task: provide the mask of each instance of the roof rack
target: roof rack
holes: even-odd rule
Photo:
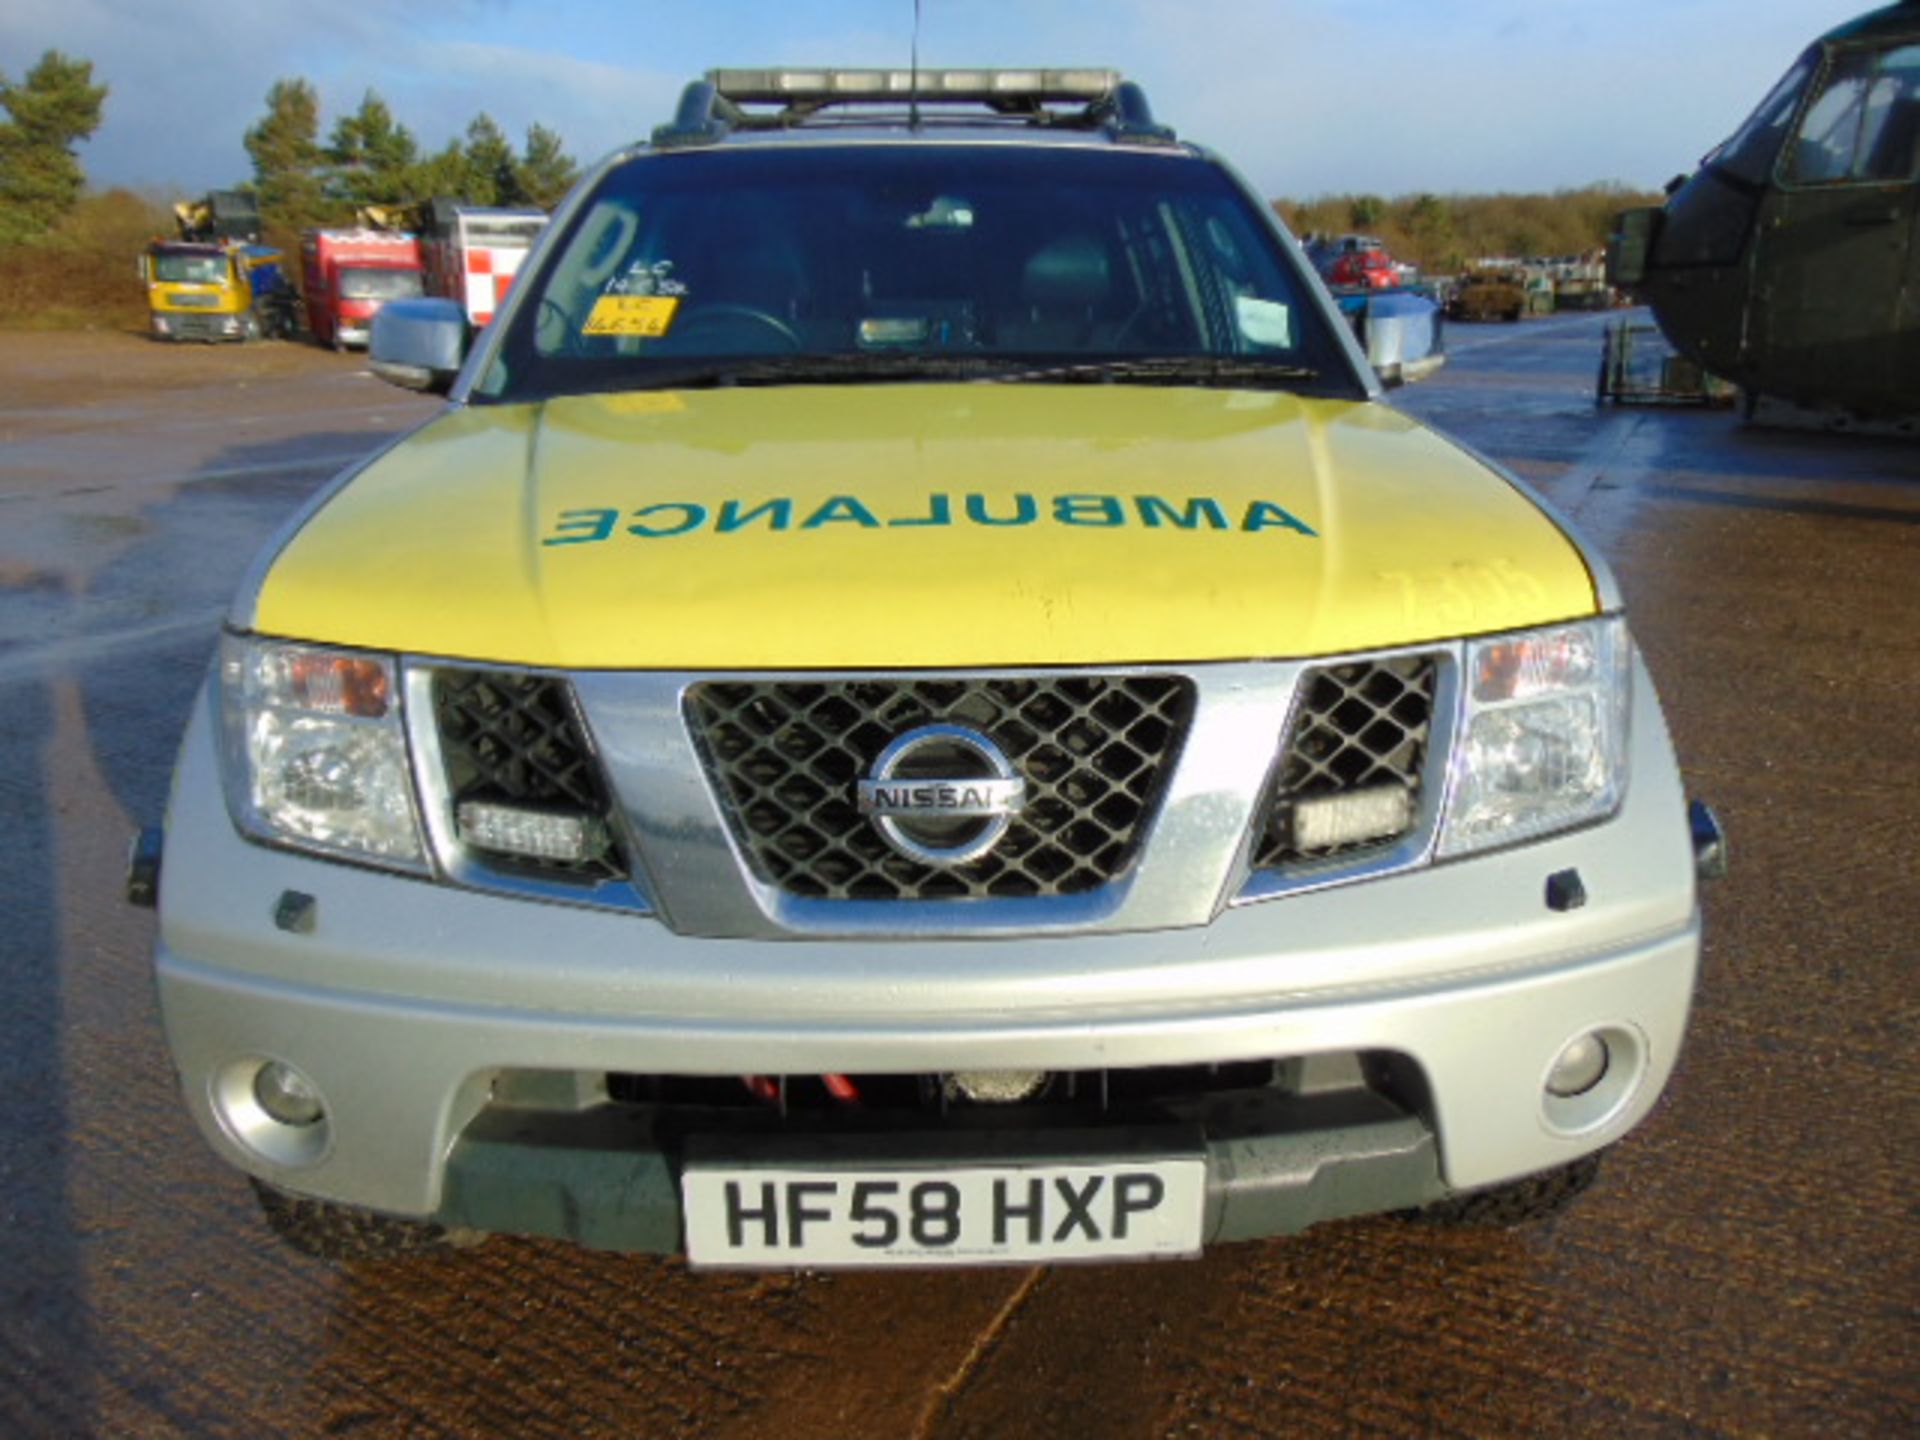
[[[939,69],[738,68],[713,70],[686,86],[673,121],[654,129],[653,144],[662,149],[715,144],[733,132],[787,129],[829,123],[873,123],[878,109],[891,109],[888,120],[910,123],[1001,123],[1104,131],[1117,140],[1150,144],[1174,144],[1174,131],[1155,122],[1143,88],[1111,69]]]

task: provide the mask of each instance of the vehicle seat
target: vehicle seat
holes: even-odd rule
[[[1892,181],[1913,179],[1920,175],[1920,97],[1898,99],[1890,108],[1882,123],[1864,174],[1865,178]]]
[[[686,288],[681,308],[667,334],[646,344],[647,353],[659,355],[698,354],[754,355],[787,353],[805,343],[804,321],[811,311],[807,269],[799,247],[767,223],[743,223],[756,217],[741,216],[742,223],[719,226],[685,241],[685,262],[673,272]]]
[[[759,235],[746,240],[715,247],[701,266],[702,288],[691,298],[764,310],[784,320],[793,321],[801,316],[806,288],[806,271],[794,246]]]
[[[1105,246],[1089,234],[1064,236],[1042,247],[1027,260],[1022,274],[1020,310],[999,327],[999,344],[1006,350],[1041,354],[1069,352],[1098,348],[1119,329],[1107,312],[1113,293],[1111,266]]]

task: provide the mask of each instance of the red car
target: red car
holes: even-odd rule
[[[1368,288],[1389,288],[1399,283],[1398,270],[1387,251],[1374,242],[1369,245],[1356,245],[1340,252],[1327,267],[1324,275],[1329,285]]]

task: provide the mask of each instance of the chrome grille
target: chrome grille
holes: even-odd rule
[[[169,333],[176,338],[217,339],[228,332],[223,329],[227,316],[218,314],[184,313],[174,312],[168,315]]]
[[[1081,676],[974,679],[898,679],[703,683],[687,693],[688,718],[737,840],[760,876],[797,896],[839,899],[920,899],[1062,895],[1097,889],[1122,875],[1135,853],[1192,718],[1193,686],[1180,676]],[[890,741],[910,729],[932,722],[969,726],[991,737],[1027,782],[1027,806],[988,855],[961,867],[937,868],[907,859],[890,848],[856,807],[855,787]]]
[[[479,670],[448,669],[434,673],[432,694],[451,810],[455,815],[463,802],[476,801],[611,821],[611,798],[567,683],[548,676]],[[610,849],[582,861],[553,861],[482,850],[489,862],[536,874],[595,881],[625,876],[626,868]]]
[[[1370,850],[1394,843],[1401,835],[1380,837],[1356,843],[1306,849],[1294,843],[1294,808],[1300,800],[1351,792],[1391,782],[1406,786],[1414,800],[1409,828],[1418,823],[1423,774],[1432,724],[1438,664],[1433,655],[1413,655],[1315,668],[1305,674],[1262,831],[1254,849],[1254,869],[1270,869]]]

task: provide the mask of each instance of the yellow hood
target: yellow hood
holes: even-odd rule
[[[1572,543],[1506,481],[1405,417],[1380,405],[1208,389],[978,384],[802,387],[594,396],[453,411],[395,447],[320,509],[275,561],[257,598],[256,628],[270,634],[386,650],[570,668],[831,668],[1041,665],[1297,657],[1363,650],[1549,622],[1595,611],[1594,584]]]

